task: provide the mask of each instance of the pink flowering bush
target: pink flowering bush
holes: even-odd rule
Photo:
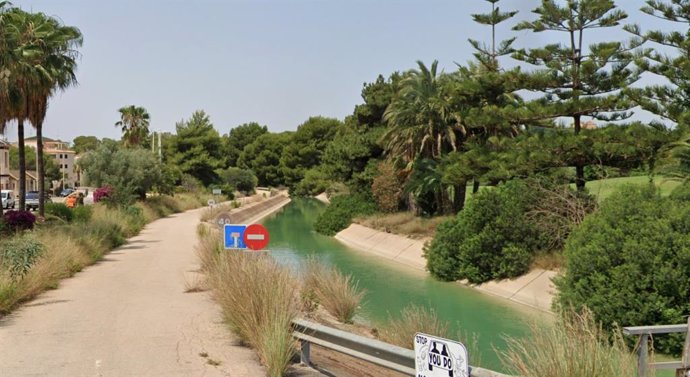
[[[3,222],[5,227],[12,231],[19,231],[29,229],[33,229],[34,225],[36,221],[36,217],[29,211],[23,211],[11,210],[3,213]]]
[[[95,190],[93,195],[95,203],[112,198],[114,191],[112,187],[108,185],[106,185]]]

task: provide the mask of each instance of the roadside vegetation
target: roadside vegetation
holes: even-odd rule
[[[225,320],[231,330],[247,345],[255,349],[262,363],[267,367],[269,377],[284,376],[299,346],[292,337],[291,321],[299,316],[314,316],[321,306],[331,318],[343,323],[352,323],[353,318],[365,294],[351,277],[331,268],[312,261],[301,275],[279,264],[268,255],[228,251],[223,249],[220,232],[203,222],[198,228],[199,240],[198,252],[207,284],[216,300],[222,308]],[[258,289],[245,289],[253,285]]]
[[[603,329],[590,312],[586,310],[579,313],[569,311],[554,325],[535,324],[531,326],[531,336],[521,339],[508,339],[508,350],[501,355],[505,366],[513,374],[526,377],[584,377],[597,376],[628,377],[637,375],[637,356],[629,351],[623,340],[621,332],[617,330],[612,334],[608,331]],[[654,371],[648,371],[646,376],[654,376]]]
[[[46,208],[47,212],[45,222],[34,223],[35,217],[27,212],[13,211],[31,215],[8,223],[8,219],[13,212],[6,212],[4,221],[0,221],[0,315],[7,314],[23,302],[30,300],[45,290],[57,288],[61,279],[69,277],[80,271],[85,267],[97,262],[111,249],[121,245],[130,237],[138,233],[147,223],[165,215],[186,210],[204,205],[206,197],[181,194],[174,197],[158,197],[127,207],[116,207],[99,204],[70,209],[61,204],[54,204]]]

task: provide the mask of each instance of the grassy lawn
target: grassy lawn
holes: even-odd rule
[[[596,195],[599,201],[601,201],[605,199],[622,186],[630,184],[639,185],[643,185],[649,182],[649,176],[636,176],[634,177],[629,177],[613,178],[587,182],[586,187],[592,195]],[[677,187],[680,183],[676,181],[670,181],[662,177],[655,177],[654,182],[657,187],[659,187],[663,196],[669,195],[673,189]],[[572,186],[574,189],[574,184]]]

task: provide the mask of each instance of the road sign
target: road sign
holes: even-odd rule
[[[469,377],[468,353],[466,347],[461,343],[421,333],[416,333],[414,341],[416,377]]]
[[[216,224],[223,229],[226,224],[232,224],[231,215],[227,212],[221,212],[216,218]]]
[[[244,233],[247,226],[238,224],[225,224],[224,229],[224,247],[227,249],[246,249],[246,246],[244,242]]]
[[[208,206],[212,207],[216,204],[215,200],[211,199],[210,198],[207,202]]]
[[[265,249],[269,242],[269,234],[267,229],[263,225],[259,224],[252,224],[247,227],[245,231],[243,236],[245,245],[253,250],[260,250]]]
[[[221,195],[222,191],[221,189],[213,189],[212,191],[213,195]]]

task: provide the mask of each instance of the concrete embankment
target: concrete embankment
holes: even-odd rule
[[[428,239],[417,240],[398,235],[375,230],[358,224],[353,224],[339,233],[334,237],[346,245],[359,250],[377,255],[394,263],[398,263],[420,271],[426,271],[426,260],[423,256],[423,246]],[[492,281],[479,285],[469,285],[482,292],[510,300],[540,310],[550,312],[551,304],[556,290],[552,282],[552,278],[557,275],[557,272],[540,269],[535,269],[524,275],[515,279],[509,279],[498,281]]]
[[[260,201],[247,204],[244,204],[239,208],[234,209],[230,211],[230,216],[234,224],[248,224],[257,222],[270,215],[276,212],[283,207],[292,201],[285,192],[272,197]]]

